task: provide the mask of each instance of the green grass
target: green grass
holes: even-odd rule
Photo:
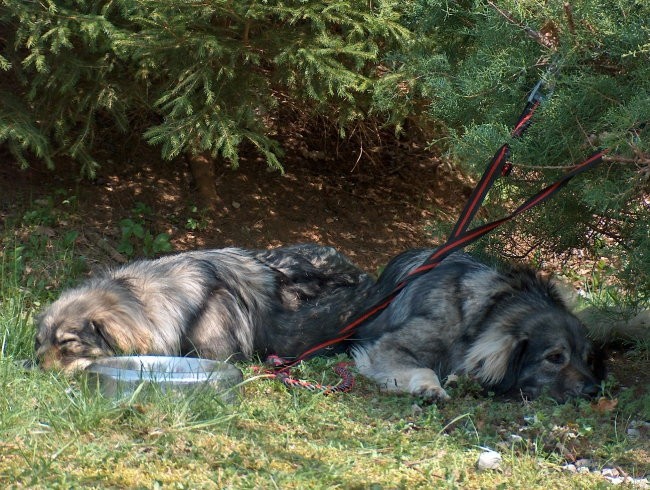
[[[85,271],[84,262],[69,235],[33,235],[54,212],[47,207],[17,223],[3,233],[0,275],[0,481],[1,487],[58,488],[470,488],[604,488],[607,484],[598,474],[577,475],[561,471],[561,465],[571,458],[591,458],[596,466],[619,466],[637,477],[648,471],[650,455],[649,441],[629,439],[624,431],[630,421],[650,419],[650,398],[647,392],[621,387],[611,378],[606,386],[610,397],[619,399],[616,409],[601,412],[585,400],[560,406],[550,400],[506,401],[479,394],[473,384],[465,380],[451,390],[453,401],[441,406],[425,404],[411,397],[381,394],[373,384],[359,378],[352,393],[327,396],[300,390],[290,390],[275,381],[256,378],[250,365],[242,364],[246,378],[240,403],[225,405],[208,393],[180,397],[172,394],[138,393],[129,399],[113,400],[102,397],[82,376],[67,378],[59,374],[21,368],[16,360],[32,357],[34,318],[38,310]],[[332,381],[331,368],[338,359],[313,359],[300,368],[298,375],[317,381]],[[481,472],[474,467],[482,446],[498,450],[503,456],[502,470]]]
[[[580,456],[595,458],[602,464],[635,464],[629,452],[635,447],[620,434],[615,438],[615,424],[623,425],[626,411],[597,415],[588,404],[557,406],[547,402],[524,403],[499,401],[462,394],[447,406],[421,405],[408,397],[377,394],[371,385],[362,381],[352,394],[327,396],[288,389],[272,381],[258,380],[247,383],[240,403],[228,406],[205,394],[186,397],[156,394],[119,401],[107,400],[86,386],[82,377],[67,379],[51,373],[22,370],[8,359],[0,362],[0,388],[4,396],[0,404],[0,480],[3,484],[47,488],[99,487],[104,488],[396,488],[543,488],[552,480],[552,488],[593,488],[603,481],[596,475],[570,475],[560,470],[563,459],[555,446],[560,442],[580,450]],[[504,459],[502,472],[478,472],[474,466],[482,445],[500,450]],[[306,374],[320,375],[332,362],[317,360],[309,363]]]

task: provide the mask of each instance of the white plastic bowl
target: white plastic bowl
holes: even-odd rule
[[[98,359],[85,369],[91,379],[96,379],[100,390],[104,396],[119,398],[129,396],[143,383],[156,387],[162,391],[188,392],[201,388],[208,388],[214,390],[224,402],[234,402],[238,397],[238,389],[234,387],[243,381],[243,376],[240,370],[227,362],[196,358],[161,356],[117,356]]]

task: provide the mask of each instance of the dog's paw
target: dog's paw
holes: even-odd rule
[[[426,369],[421,369],[414,373],[409,384],[409,392],[414,395],[432,401],[440,402],[448,400],[450,397],[441,385],[437,376],[432,370]]]
[[[453,373],[447,377],[447,378],[444,384],[445,389],[446,388],[456,388],[458,385],[459,380],[459,376]]]
[[[412,394],[428,401],[437,402],[444,402],[450,399],[450,397],[445,390],[441,387],[437,386],[433,386],[429,387],[422,386],[411,391]]]

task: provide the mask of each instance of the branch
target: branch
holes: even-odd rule
[[[554,44],[545,36],[541,33],[523,24],[516,19],[513,14],[499,7],[492,1],[488,0],[488,4],[510,23],[522,29],[526,34],[540,45],[546,48],[555,49]]]
[[[576,35],[576,30],[575,23],[573,15],[573,10],[571,5],[568,1],[563,4],[564,11],[567,18],[567,23],[569,31],[572,35]]]
[[[642,165],[650,166],[650,158],[640,156],[631,158],[614,155],[611,156],[607,155],[603,157],[603,161],[614,163],[621,163]]]

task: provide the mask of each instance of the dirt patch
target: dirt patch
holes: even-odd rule
[[[79,229],[85,237],[96,234],[116,243],[120,236],[119,221],[131,214],[141,202],[153,212],[145,219],[152,232],[167,232],[176,251],[204,247],[238,246],[252,248],[264,248],[299,242],[314,242],[337,247],[366,269],[374,271],[399,252],[409,248],[435,245],[441,238],[431,235],[431,226],[438,221],[452,220],[471,190],[468,181],[422,149],[389,148],[370,161],[357,162],[352,152],[330,153],[322,150],[309,152],[303,157],[296,155],[284,159],[284,173],[270,169],[260,157],[244,155],[237,170],[217,165],[218,206],[214,213],[206,214],[197,209],[199,201],[187,164],[184,160],[161,162],[154,150],[144,147],[120,159],[107,153],[94,181],[81,180],[74,176],[66,177],[35,166],[27,171],[18,171],[7,156],[0,169],[1,215],[5,217],[17,209],[55,192],[78,196]]]

